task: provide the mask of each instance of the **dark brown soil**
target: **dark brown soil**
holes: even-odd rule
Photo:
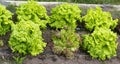
[[[49,29],[43,31],[43,36],[44,40],[47,44],[47,48],[46,46],[44,53],[41,54],[35,57],[28,55],[26,57],[23,62],[23,64],[120,64],[120,42],[119,44],[120,40],[120,36],[118,36],[118,41],[119,45],[118,43],[117,56],[115,57],[110,58],[112,59],[106,59],[108,60],[102,61],[97,59],[93,59],[88,55],[90,54],[88,54],[80,48],[78,52],[74,54],[76,55],[75,56],[74,59],[67,59],[63,56],[61,55],[57,55],[52,52],[52,48],[53,46],[51,38],[51,32],[53,32]],[[2,47],[0,47],[0,60],[1,58],[0,62],[2,59],[2,63],[1,61],[0,64],[16,64],[13,58],[11,57],[15,56],[11,51],[7,44],[8,39],[9,37],[9,33],[6,34],[8,35],[1,37],[0,38],[0,39],[4,41],[4,46]],[[80,34],[86,33],[84,31],[80,31],[80,32],[78,30],[79,35]]]
[[[110,58],[112,59],[108,59],[104,61],[99,60],[95,59],[93,59],[88,55],[90,54],[88,54],[84,51],[81,49],[76,53],[74,59],[67,59],[63,56],[62,55],[60,56],[54,54],[51,49],[53,49],[50,47],[52,47],[51,32],[51,30],[46,30],[48,31],[44,31],[43,36],[45,40],[48,44],[46,48],[44,53],[35,57],[29,58],[29,57],[25,59],[24,64],[120,64],[120,44],[118,45],[117,56],[115,57]],[[120,36],[118,36],[118,42],[120,42]],[[85,33],[84,30],[83,32],[79,32],[79,34],[84,33]]]
[[[116,57],[112,57],[111,59],[106,59],[108,60],[103,61],[96,59],[92,59],[89,55],[89,54],[84,51],[80,48],[78,52],[75,53],[75,55],[74,59],[67,59],[63,56],[61,55],[57,55],[52,52],[53,43],[52,42],[51,37],[52,33],[51,35],[52,29],[51,31],[48,27],[48,29],[43,31],[43,36],[44,40],[47,44],[47,47],[46,47],[44,52],[43,53],[38,55],[39,56],[32,57],[34,56],[27,55],[23,62],[23,64],[120,64],[120,35],[118,35],[118,40],[117,40],[118,42],[117,55]],[[3,40],[4,44],[4,46],[0,47],[0,64],[17,64],[19,63],[15,63],[14,58],[13,60],[13,56],[16,56],[17,54],[12,53],[9,47],[8,46],[8,42],[10,34],[10,32],[9,32],[4,36],[0,37],[0,40]],[[49,15],[50,15],[50,11],[52,7],[55,7],[54,3],[53,5],[46,4],[48,5],[44,6],[47,8],[48,14]],[[78,35],[79,33],[80,35],[86,33],[86,31],[78,31]],[[82,15],[83,13],[83,16],[86,12],[87,11],[83,11]],[[84,7],[82,8],[86,8],[88,7]],[[117,12],[115,15],[118,14]],[[120,27],[119,25],[118,29]],[[12,19],[15,20],[17,19]],[[108,10],[107,8],[106,10]],[[118,31],[120,31],[119,29]]]

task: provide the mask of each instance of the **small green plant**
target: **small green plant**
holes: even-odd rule
[[[96,9],[92,9],[92,8],[88,10],[86,15],[84,16],[83,17],[83,21],[85,22],[85,26],[88,30],[92,31],[97,27],[101,27],[99,28],[103,27],[101,28],[106,28],[110,29],[108,28],[114,29],[116,27],[118,20],[119,19],[113,20],[111,14],[108,12],[101,11],[103,10],[99,7],[96,7]]]
[[[43,52],[44,48],[46,45],[47,44],[43,42],[42,33],[39,28],[39,25],[34,23],[35,22],[29,21],[21,21],[19,22],[15,25],[13,26],[11,36],[10,34],[9,45],[13,52],[17,52],[17,53],[25,55],[26,54],[30,54],[34,56],[36,56],[38,54]]]
[[[48,23],[49,17],[47,16],[47,12],[45,7],[41,5],[40,6],[37,2],[33,1],[27,1],[29,2],[25,4],[21,4],[16,10],[16,12],[18,16],[17,17],[19,21],[23,20],[26,21],[30,20],[36,23],[37,24],[39,24],[40,28],[45,28],[47,23]]]
[[[23,59],[24,61],[25,57],[17,57],[13,56],[14,61],[15,59],[16,64],[23,64]]]
[[[50,26],[56,28],[56,29],[61,28],[68,28],[66,29],[70,28],[75,29],[76,27],[76,21],[80,21],[81,17],[80,16],[81,11],[77,5],[73,5],[68,3],[63,4],[59,5],[54,8],[53,7],[51,11],[50,22]]]
[[[92,57],[93,58],[97,58],[101,60],[109,59],[113,56],[116,56],[117,45],[116,41],[117,37],[117,34],[112,32],[110,29],[100,28],[96,28],[93,32],[92,34],[88,35],[84,35],[83,38],[83,44],[82,45],[85,50],[87,50],[87,51]]]
[[[79,48],[80,43],[80,39],[79,35],[78,35],[73,31],[69,30],[65,30],[63,29],[59,32],[55,33],[55,35],[53,35],[52,39],[54,44],[53,51],[53,52],[57,54],[61,54],[65,55],[68,59],[70,59],[74,57],[74,52],[78,50]]]
[[[4,45],[3,40],[0,40],[0,47],[2,47]]]
[[[7,7],[5,7],[0,4],[0,35],[5,35],[9,30],[10,32],[12,21],[11,22],[12,17],[12,13],[5,8]]]

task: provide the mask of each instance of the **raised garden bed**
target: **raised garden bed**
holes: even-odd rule
[[[82,49],[82,48],[81,46],[77,52],[75,52],[75,56],[74,59],[68,59],[63,55],[58,55],[54,53],[53,54],[52,47],[53,49],[52,33],[53,31],[49,26],[45,29],[47,30],[42,30],[43,36],[44,41],[48,44],[47,45],[43,53],[40,54],[36,56],[26,55],[25,59],[23,60],[23,64],[120,64],[120,37],[118,28],[119,30],[120,28],[118,23],[117,29],[116,27],[116,31],[115,29],[114,32],[118,32],[118,36],[117,43],[118,41],[117,52],[117,56],[113,57],[110,59],[108,59],[104,61],[96,59],[92,59],[88,53]],[[1,48],[0,46],[0,64],[16,64],[17,58],[16,60],[12,57],[15,56],[19,57],[19,55],[15,53],[12,53],[12,51],[8,45],[8,41],[10,37],[10,32],[8,32],[5,36],[1,36],[0,39],[3,40],[4,44]],[[112,13],[113,18],[119,18],[120,16],[120,5],[104,5],[88,4],[78,4],[82,10],[82,15],[85,15],[86,14],[86,10],[91,7],[101,6],[104,9],[102,10],[108,11]],[[59,2],[39,2],[39,4],[41,4],[45,6],[47,10],[49,16],[50,15],[52,14],[50,14],[51,8],[52,8],[59,4],[62,4]],[[79,35],[89,33],[83,26],[79,25],[76,30],[76,31]],[[20,4],[25,2],[13,1],[8,1],[5,3],[11,3],[18,6]],[[14,9],[11,10],[10,6],[7,5],[11,11],[14,11]],[[18,61],[22,61],[22,58],[18,58]]]

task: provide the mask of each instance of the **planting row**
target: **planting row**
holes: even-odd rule
[[[6,34],[9,30],[11,32],[10,37],[8,42],[10,49],[11,47],[12,52],[18,53],[22,55],[30,54],[33,56],[35,56],[43,52],[45,47],[47,43],[44,42],[43,40],[44,40],[42,36],[42,30],[46,28],[47,26],[47,24],[57,32],[53,32],[52,36],[51,40],[52,39],[54,45],[53,50],[53,52],[57,54],[61,54],[66,56],[66,58],[72,59],[74,56],[74,52],[78,51],[80,47],[81,47],[89,53],[92,58],[97,58],[101,60],[109,59],[113,56],[116,56],[116,52],[118,43],[116,42],[117,36],[117,34],[112,31],[116,26],[118,23],[118,19],[114,20],[113,20],[111,15],[109,12],[101,11],[103,10],[99,7],[96,7],[96,9],[88,9],[87,13],[86,15],[82,17],[81,14],[82,11],[81,10],[77,5],[78,4],[72,4],[66,3],[58,5],[54,8],[52,8],[51,13],[51,14],[49,17],[47,14],[46,8],[43,6],[34,1],[29,1],[25,4],[22,4],[16,8],[17,20],[13,22],[12,18],[13,14],[4,7],[5,6],[0,5],[0,35],[2,36]],[[78,35],[75,30],[77,26],[77,22],[81,23],[85,23],[85,28],[91,33],[87,34]]]

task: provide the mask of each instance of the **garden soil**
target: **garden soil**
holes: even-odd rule
[[[29,55],[26,56],[23,61],[23,64],[120,64],[120,35],[118,35],[118,40],[117,38],[118,45],[117,52],[117,56],[110,58],[112,59],[108,59],[104,61],[103,61],[96,59],[92,59],[88,53],[86,51],[82,50],[82,47],[80,47],[79,52],[78,50],[75,54],[75,57],[72,59],[67,59],[62,55],[57,55],[52,52],[53,44],[52,39],[51,41],[52,31],[50,28],[45,29],[47,30],[43,30],[43,36],[44,40],[47,44],[47,47],[46,47],[44,52],[42,54],[38,54],[40,55],[34,57]],[[1,36],[0,39],[1,41],[2,39],[4,44],[1,48],[0,46],[0,64],[19,64],[14,61],[16,60],[12,58],[16,56],[19,57],[19,55],[14,53],[13,54],[10,48],[9,49],[8,43],[10,35],[10,32],[8,32],[5,36]],[[50,15],[50,11],[52,7],[55,7],[55,5],[49,5],[49,4],[44,6],[47,8],[48,14],[49,15]],[[87,32],[83,30],[84,31],[77,31],[77,32],[79,35],[84,34],[88,33]],[[115,18],[118,17],[120,17],[119,15],[117,15],[119,13],[114,12],[114,14],[112,14],[117,16]],[[88,7],[83,7],[84,10],[88,9],[86,8]],[[102,7],[104,8],[107,10],[109,10],[105,8],[106,7]],[[86,13],[82,13],[83,15]],[[111,11],[112,13],[113,8]],[[87,11],[82,11],[85,12]],[[110,8],[112,8],[111,6]],[[13,20],[15,20],[14,18]]]
[[[96,59],[92,59],[87,52],[81,49],[81,46],[79,50],[79,51],[75,53],[75,57],[72,59],[67,59],[62,55],[57,55],[52,52],[53,43],[51,39],[52,31],[53,30],[48,29],[46,30],[44,30],[43,33],[43,37],[45,42],[47,43],[47,47],[46,47],[44,52],[43,53],[38,55],[39,56],[32,57],[34,56],[27,55],[23,61],[23,64],[120,64],[120,37],[118,34],[118,38],[117,42],[118,41],[117,56],[110,58],[112,59],[108,59],[104,61],[103,61]],[[1,60],[0,64],[17,64],[13,58],[13,56],[17,56],[20,57],[16,54],[12,53],[10,49],[7,44],[9,44],[6,42],[10,39],[8,39],[10,35],[10,33],[6,33],[8,34],[2,37],[0,37],[1,41],[2,39],[4,43],[4,46],[2,47],[0,47],[0,58],[1,58],[0,62]],[[81,31],[79,32],[79,31],[77,32],[79,35],[87,33],[85,31]]]

